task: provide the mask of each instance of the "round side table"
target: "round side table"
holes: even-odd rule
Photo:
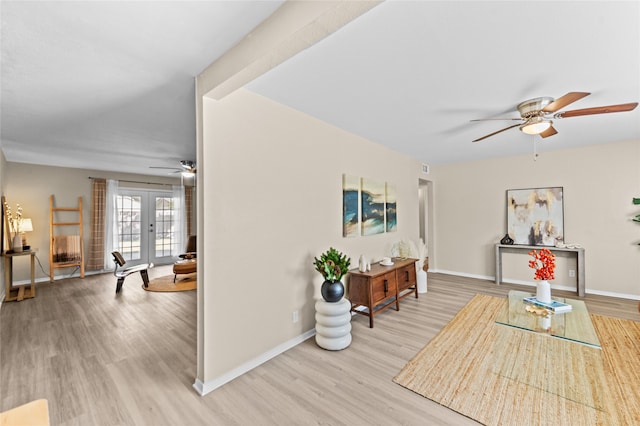
[[[315,337],[317,345],[324,349],[331,350],[341,350],[349,346],[352,340],[351,332],[351,302],[344,297],[340,301],[332,303],[327,302],[321,298],[315,303],[316,313],[316,335]]]

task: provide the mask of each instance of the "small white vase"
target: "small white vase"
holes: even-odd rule
[[[18,253],[23,251],[22,239],[20,234],[16,233],[13,239],[13,243],[12,248],[14,252]]]
[[[418,293],[427,293],[427,273],[423,270],[421,269],[417,271],[416,275],[417,281]]]
[[[549,303],[551,302],[551,298],[550,285],[548,281],[546,280],[540,280],[537,285],[536,298],[538,300],[542,302]]]
[[[362,272],[366,272],[367,270],[367,262],[364,256],[365,255],[361,255],[359,259],[359,271]]]

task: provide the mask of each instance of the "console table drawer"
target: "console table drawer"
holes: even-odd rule
[[[392,296],[395,297],[397,293],[396,276],[395,271],[392,271],[380,276],[378,276],[372,279],[372,299],[373,305],[377,305]]]
[[[397,269],[397,284],[398,288],[399,298],[403,298],[413,293],[414,293],[416,298],[418,297],[417,288],[417,284],[415,264],[411,264]],[[413,291],[402,294],[401,293],[409,289],[413,286]]]

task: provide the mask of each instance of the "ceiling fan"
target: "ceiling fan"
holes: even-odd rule
[[[171,173],[196,174],[196,167],[195,162],[188,160],[180,160],[180,168],[176,167],[167,167],[153,166],[149,168],[175,170]]]
[[[555,135],[557,132],[553,126],[553,119],[559,119],[579,116],[610,113],[630,111],[637,108],[638,102],[589,108],[559,112],[557,111],[591,94],[587,92],[570,92],[555,100],[550,97],[543,97],[531,99],[518,104],[517,110],[520,114],[521,118],[499,118],[477,119],[470,121],[505,120],[509,120],[518,121],[518,123],[494,132],[472,141],[477,142],[505,131],[517,127],[519,127],[522,132],[533,135],[539,134],[543,139]]]

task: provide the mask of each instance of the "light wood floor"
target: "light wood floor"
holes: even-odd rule
[[[511,289],[525,287],[508,285],[496,286],[491,282],[429,273],[429,292],[418,299],[404,298],[400,312],[389,310],[376,317],[374,329],[369,329],[367,317],[355,316],[352,323],[353,342],[347,350],[336,352],[322,350],[310,339],[202,398],[192,388],[196,372],[196,292],[150,293],[142,290],[140,276],[128,276],[120,296],[115,296],[115,278],[107,274],[83,279],[76,278],[38,286],[36,298],[17,303],[3,303],[0,313],[0,412],[41,397],[48,399],[52,425],[348,425],[467,425],[475,422],[393,383],[392,379],[402,368],[476,293],[503,296]],[[590,312],[640,321],[637,302],[589,295],[585,298]],[[151,277],[170,274],[169,266],[151,269]],[[554,292],[554,294],[576,298],[575,293]]]

